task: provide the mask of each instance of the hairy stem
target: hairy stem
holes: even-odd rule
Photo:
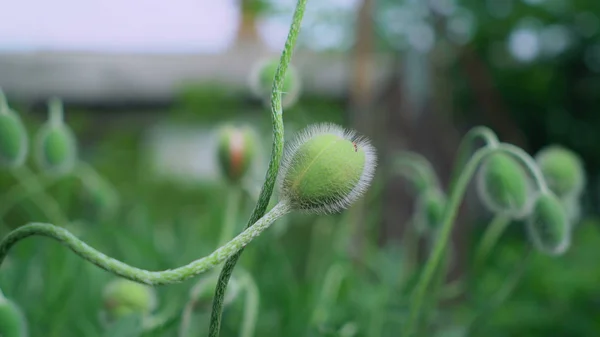
[[[247,224],[247,227],[251,227],[264,213],[271,197],[277,176],[283,151],[284,137],[282,99],[281,94],[287,69],[291,60],[292,54],[300,29],[301,23],[305,10],[307,0],[298,0],[288,35],[273,82],[271,97],[271,109],[273,129],[273,143],[270,160],[266,174],[265,181],[261,189],[259,199]],[[224,298],[228,282],[235,267],[243,251],[243,249],[229,258],[221,271],[215,292],[210,320],[209,337],[216,337],[219,335]]]
[[[63,113],[64,115],[63,109],[63,105],[62,101],[58,98],[54,97],[55,98],[51,98],[48,102],[49,116],[49,121],[51,125],[57,126],[63,124]]]
[[[9,233],[0,243],[0,266],[13,245],[25,238],[38,235],[53,238],[66,246],[79,256],[105,270],[127,279],[137,282],[152,285],[160,285],[178,283],[197,275],[218,265],[236,253],[272,224],[275,220],[288,213],[290,209],[286,203],[280,202],[273,209],[252,226],[224,245],[209,255],[178,268],[161,271],[150,271],[130,266],[120,261],[110,257],[96,250],[77,238],[65,229],[50,224],[40,223],[32,223],[21,227]]]

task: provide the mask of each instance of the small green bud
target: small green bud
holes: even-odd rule
[[[372,180],[376,164],[376,155],[375,150],[366,139],[357,136],[354,132],[345,130],[335,124],[322,124],[306,128],[289,144],[283,157],[279,179],[280,194],[283,200],[296,210],[321,213],[334,213],[346,208],[366,191]]]
[[[529,193],[529,184],[526,172],[522,166],[513,158],[509,155],[504,153],[493,153],[484,162],[479,172],[477,184],[479,195],[485,206],[491,211],[497,213],[501,213],[518,218],[524,216],[529,212],[530,206],[528,201]]]
[[[2,92],[0,92],[0,166],[14,168],[22,165],[26,158],[28,146],[28,138],[26,130],[18,114],[8,108],[4,99]]]
[[[28,336],[27,326],[26,322],[25,317],[19,308],[11,301],[3,297],[0,292],[0,336],[5,337],[24,337]]]
[[[266,103],[270,102],[271,93],[275,75],[279,64],[279,59],[274,58],[261,61],[254,68],[250,76],[250,84],[252,91],[256,97],[262,100]],[[292,106],[298,99],[301,88],[301,86],[296,69],[291,64],[287,69],[282,88],[282,106],[285,108]]]
[[[249,169],[255,156],[256,150],[256,136],[250,127],[238,127],[227,126],[222,128],[219,134],[218,145],[218,159],[223,173],[231,182],[238,182],[246,173]]]
[[[530,215],[527,223],[528,233],[531,240],[536,248],[545,253],[551,255],[559,255],[565,252],[569,246],[571,233],[567,215],[558,197],[551,192],[542,192],[536,198]]]
[[[585,172],[583,166],[582,161],[578,155],[572,151],[564,147],[556,145],[552,145],[545,148],[538,152],[536,156],[536,160],[549,187],[559,198],[564,198],[573,195],[577,195],[581,193],[585,184]]]
[[[420,227],[420,230],[424,231],[432,231],[439,228],[443,219],[444,212],[446,204],[446,197],[443,192],[436,188],[430,188],[420,195],[419,200],[418,198],[416,207],[417,215],[417,222]]]
[[[47,173],[51,175],[61,176],[70,173],[75,166],[77,154],[77,144],[75,136],[71,129],[64,123],[62,115],[62,102],[53,99],[50,103],[50,117],[48,121],[40,130],[37,135],[37,139],[36,160],[39,167]]]
[[[114,320],[133,314],[137,314],[146,315],[153,311],[156,305],[156,296],[153,288],[124,279],[116,279],[108,284],[104,289],[103,298],[104,308],[109,319]]]

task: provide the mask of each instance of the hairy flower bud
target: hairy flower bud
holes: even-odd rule
[[[348,131],[334,124],[319,124],[305,129],[289,144],[283,157],[279,181],[280,194],[283,200],[296,210],[320,213],[334,213],[346,208],[366,191],[372,180],[376,164],[376,155],[375,150],[366,139],[359,137],[352,131]]]
[[[501,213],[514,217],[521,217],[525,215],[529,212],[530,204],[528,203],[529,191],[529,184],[526,172],[522,166],[513,158],[509,155],[504,153],[492,153],[484,162],[479,172],[477,184],[479,195],[485,206],[492,212]]]
[[[133,314],[139,314],[143,315],[148,314],[153,311],[156,305],[156,295],[151,287],[137,283],[124,279],[117,279],[107,284],[104,290],[103,297],[104,307],[109,319],[114,320]]]
[[[528,234],[533,244],[541,251],[550,255],[559,255],[565,252],[570,244],[571,230],[566,213],[560,200],[551,192],[542,192],[536,198],[530,215],[527,222]]]
[[[267,104],[270,100],[273,83],[276,72],[279,65],[279,59],[274,58],[272,59],[268,59],[257,63],[250,75],[250,83],[251,89],[255,96],[263,101]],[[292,106],[297,100],[299,96],[301,88],[301,84],[296,70],[291,64],[287,69],[282,88],[282,106],[285,108]]]
[[[536,160],[549,187],[560,199],[565,198],[572,195],[576,195],[580,194],[585,184],[585,173],[581,159],[576,153],[564,147],[556,145],[552,145],[545,148],[538,152],[536,156]]]
[[[223,173],[231,182],[238,182],[244,176],[249,169],[256,154],[256,137],[253,131],[248,127],[237,127],[227,126],[222,128],[219,134],[218,145],[218,160]]]

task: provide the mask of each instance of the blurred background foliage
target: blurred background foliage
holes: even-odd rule
[[[483,270],[474,270],[469,257],[489,218],[471,192],[459,219],[449,282],[467,274],[476,281],[474,287],[456,299],[446,301],[428,318],[429,336],[595,336],[600,334],[600,274],[596,266],[600,239],[598,214],[600,151],[600,2],[593,0],[309,0],[296,59],[304,89],[298,103],[285,111],[286,139],[308,124],[327,121],[353,127],[373,139],[382,159],[375,181],[365,200],[339,216],[291,215],[249,245],[239,267],[252,274],[260,292],[260,310],[255,336],[396,336],[405,319],[407,298],[428,242],[411,234],[409,222],[415,202],[390,164],[398,151],[406,149],[421,152],[432,161],[443,182],[447,182],[459,138],[470,127],[483,123],[496,131],[501,139],[521,146],[533,154],[545,145],[559,143],[579,153],[584,161],[589,179],[582,202],[583,216],[574,233],[573,246],[563,257],[549,258],[535,253],[511,295],[496,309],[488,305],[525,254],[528,245],[521,222],[512,224]],[[233,188],[221,178],[215,164],[213,133],[224,123],[253,125],[263,145],[246,185],[236,224],[240,231],[252,209],[264,174],[272,139],[268,108],[250,96],[245,81],[251,69],[237,72],[237,85],[211,77],[182,81],[158,98],[137,97],[133,85],[121,85],[133,92],[126,100],[107,101],[103,96],[80,97],[63,86],[55,92],[24,90],[36,77],[23,73],[22,82],[0,81],[12,107],[20,112],[32,136],[46,118],[45,100],[53,95],[65,96],[66,120],[78,137],[81,159],[94,167],[119,192],[119,209],[110,215],[102,214],[102,201],[92,197],[76,176],[58,180],[46,189],[72,223],[64,224],[92,246],[128,264],[155,270],[177,267],[215,250],[225,210],[224,202]],[[103,288],[113,277],[49,240],[37,238],[18,244],[0,272],[0,289],[22,307],[30,324],[31,336],[105,336],[100,316]],[[242,45],[254,46],[267,55],[280,52],[264,36],[285,34],[295,0],[242,1],[238,35],[229,54],[243,55]],[[195,279],[178,285],[157,287],[159,306],[155,314],[167,317],[165,326],[148,336],[176,336],[179,316]],[[0,234],[31,221],[50,221],[28,197],[2,216]],[[239,297],[225,312],[222,336],[237,336],[244,304]],[[194,313],[192,331],[199,336],[206,332],[211,306],[207,303]],[[17,181],[5,170],[0,173],[0,190],[9,192]],[[7,68],[19,51],[0,54],[0,70]],[[342,74],[318,72],[332,64],[342,64]]]

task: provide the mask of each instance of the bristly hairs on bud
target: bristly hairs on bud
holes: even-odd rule
[[[581,158],[574,152],[560,145],[551,145],[542,149],[536,154],[535,159],[550,189],[561,199],[573,197],[577,198],[583,190],[586,181],[585,172]]]
[[[355,131],[347,130],[337,125],[329,123],[323,123],[310,126],[301,131],[294,140],[288,143],[282,160],[278,183],[282,200],[290,205],[292,209],[300,211],[325,214],[338,212],[346,208],[366,192],[373,178],[377,161],[376,151],[368,139],[357,135]],[[363,157],[355,160],[349,156],[362,153]]]

